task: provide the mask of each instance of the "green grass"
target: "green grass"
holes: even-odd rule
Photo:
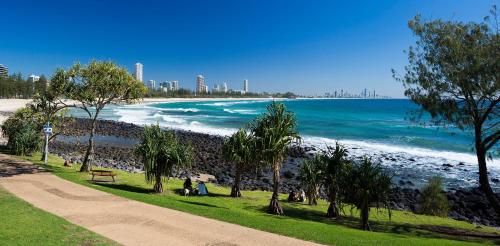
[[[0,244],[3,245],[116,245],[118,244],[99,235],[73,224],[61,218],[34,207],[30,204],[21,200],[0,187]]]
[[[243,198],[230,198],[230,188],[207,184],[211,196],[201,197],[186,197],[178,195],[177,191],[182,188],[182,181],[173,179],[166,184],[166,192],[160,195],[151,193],[152,185],[145,183],[143,174],[131,173],[115,170],[118,174],[116,183],[94,183],[89,181],[91,175],[77,172],[79,165],[68,168],[62,166],[63,160],[58,157],[51,156],[48,168],[56,175],[79,184],[131,199],[155,205],[187,212],[193,214],[241,225],[279,234],[326,244],[339,245],[461,245],[488,244],[499,244],[500,242],[486,239],[440,234],[428,228],[432,226],[440,226],[485,233],[499,231],[495,228],[483,227],[477,227],[469,223],[439,217],[418,215],[412,213],[400,211],[392,211],[392,218],[389,220],[387,211],[372,209],[370,216],[370,223],[373,231],[369,232],[359,230],[358,211],[347,209],[347,216],[341,221],[329,219],[324,216],[328,204],[321,200],[318,206],[310,206],[303,204],[292,204],[285,201],[287,195],[280,195],[285,216],[270,215],[265,212],[271,193],[260,191],[242,191]],[[37,164],[42,165],[39,154],[32,157],[23,157]]]

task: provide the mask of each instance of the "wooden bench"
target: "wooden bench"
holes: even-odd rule
[[[108,170],[91,170],[92,180],[93,182],[95,176],[108,176],[112,178],[113,182],[115,182],[115,178],[114,178],[117,174],[112,171]]]

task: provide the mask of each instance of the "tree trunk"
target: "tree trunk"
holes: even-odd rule
[[[340,216],[340,214],[337,203],[337,196],[336,191],[331,191],[329,198],[330,202],[330,204],[327,211],[327,217],[334,218],[336,218]]]
[[[370,227],[368,222],[369,214],[369,206],[368,202],[364,202],[361,211],[361,229],[364,230],[370,230]]]
[[[241,176],[240,172],[241,173],[239,168],[236,168],[235,175],[235,177],[234,182],[232,187],[230,196],[233,197],[241,197],[240,186]]]
[[[89,137],[87,149],[84,158],[80,171],[81,172],[89,172],[91,168],[91,163],[93,159],[94,149],[94,137],[96,125],[97,120],[95,116],[93,120],[92,119],[91,129]]]
[[[280,171],[279,164],[275,163],[274,162],[273,173],[273,194],[268,208],[268,212],[274,214],[278,215],[282,215],[284,214],[278,200],[279,194]]]
[[[313,191],[308,194],[308,205],[313,206],[317,205],[317,193],[318,193],[317,189],[314,189]]]
[[[478,134],[476,129],[476,150],[478,162],[479,170],[479,180],[480,186],[497,215],[500,215],[500,203],[492,189],[489,183],[487,168],[486,161],[486,151],[483,146],[479,136],[479,142],[478,139]]]
[[[163,187],[161,177],[161,175],[157,175],[156,178],[155,184],[154,187],[154,191],[157,193],[163,193]]]

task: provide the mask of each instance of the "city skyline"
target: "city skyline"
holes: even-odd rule
[[[173,79],[185,83],[185,87],[194,90],[193,75],[202,73],[210,77],[210,81],[228,81],[239,84],[242,78],[251,78],[253,92],[280,92],[287,91],[309,95],[319,94],[339,88],[351,91],[360,91],[366,88],[374,88],[392,97],[403,97],[403,87],[392,78],[391,69],[401,72],[408,58],[404,52],[415,41],[407,25],[408,20],[421,12],[423,19],[437,18],[460,21],[481,21],[495,1],[396,1],[386,0],[374,2],[355,2],[320,1],[310,5],[305,1],[268,3],[264,9],[257,3],[223,1],[215,3],[202,1],[194,4],[156,2],[148,4],[129,2],[118,5],[110,2],[92,1],[83,3],[65,2],[61,5],[56,1],[44,3],[34,2],[28,5],[21,2],[7,2],[2,4],[8,11],[0,15],[0,21],[7,24],[0,36],[0,62],[9,67],[9,71],[50,76],[59,67],[67,68],[77,61],[86,63],[93,59],[110,60],[125,66],[133,73],[135,61],[140,61],[147,67],[143,81]],[[168,20],[160,17],[166,10],[171,16]],[[79,18],[84,13],[89,13],[91,18]],[[44,13],[44,18],[38,18],[39,13]],[[107,11],[118,7],[120,11]]]

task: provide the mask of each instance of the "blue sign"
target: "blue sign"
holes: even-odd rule
[[[46,125],[45,123],[43,130],[46,135],[51,135],[52,133],[52,127],[49,121]]]

